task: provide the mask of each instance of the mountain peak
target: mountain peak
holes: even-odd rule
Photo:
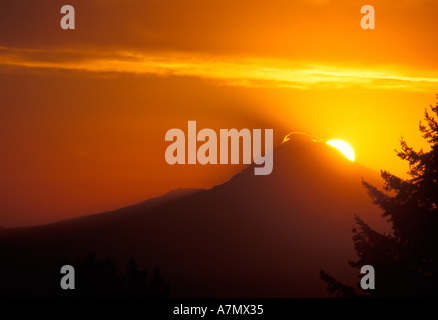
[[[197,189],[175,189],[162,196],[114,211],[55,224],[2,233],[4,241],[0,241],[0,255],[11,258],[3,260],[13,264],[17,255],[26,260],[17,265],[3,267],[16,272],[19,278],[25,271],[26,266],[39,264],[43,271],[49,269],[44,263],[60,261],[67,255],[72,259],[84,257],[90,252],[112,257],[116,261],[125,261],[131,256],[148,265],[160,264],[174,297],[326,297],[325,285],[319,278],[319,270],[323,268],[341,280],[356,281],[357,277],[346,261],[355,259],[351,231],[356,213],[377,231],[384,222],[380,217],[380,211],[372,203],[361,183],[363,177],[378,177],[378,173],[346,159],[339,151],[323,143],[296,136],[274,149],[274,171],[269,175],[253,175],[252,165],[225,183],[207,190]],[[50,256],[42,262],[41,255]]]

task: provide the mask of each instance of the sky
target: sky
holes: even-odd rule
[[[274,128],[274,144],[278,145],[288,132],[301,131],[327,139],[340,139],[349,143],[356,152],[356,161],[375,170],[385,169],[405,178],[408,166],[394,154],[402,135],[413,148],[427,148],[418,130],[419,121],[423,119],[424,109],[435,103],[438,84],[437,1],[373,1],[289,0],[114,0],[79,0],[72,2],[41,0],[5,0],[0,3],[0,194],[0,226],[16,226],[45,223],[113,209],[136,203],[180,187],[210,187],[226,181],[244,167],[239,165],[171,166],[165,162],[164,153],[168,144],[164,139],[166,131],[172,128],[187,130],[187,121],[196,119],[198,128]],[[71,4],[75,9],[75,30],[64,30],[60,28],[61,6]],[[375,30],[361,30],[361,6],[374,5]]]

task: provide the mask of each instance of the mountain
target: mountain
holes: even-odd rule
[[[45,296],[50,294],[52,280],[60,278],[59,270],[66,258],[70,261],[84,257],[91,251],[102,257],[110,256],[121,268],[131,255],[142,265],[147,265],[149,270],[158,263],[165,280],[170,283],[171,297],[328,297],[324,282],[319,279],[320,267],[337,278],[353,284],[359,282],[358,275],[346,262],[355,259],[351,232],[355,213],[377,230],[384,231],[388,228],[377,207],[373,206],[361,182],[362,178],[376,185],[381,185],[378,173],[348,160],[333,147],[297,136],[274,149],[274,171],[268,176],[255,176],[252,164],[225,183],[206,190],[199,189],[181,190],[122,209],[41,226],[4,229],[0,235],[0,279],[3,295]]]

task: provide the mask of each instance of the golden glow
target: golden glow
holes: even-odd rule
[[[325,143],[336,148],[342,153],[343,153],[345,157],[347,157],[350,161],[354,161],[355,160],[355,156],[354,151],[351,146],[347,143],[341,140],[330,140]]]
[[[32,19],[22,12],[22,2],[11,1],[0,9],[0,76],[2,105],[0,113],[1,180],[0,225],[7,226],[40,223],[109,210],[138,202],[180,187],[208,188],[226,181],[241,169],[234,166],[170,166],[164,162],[165,132],[171,128],[183,128],[189,118],[209,128],[274,128],[275,145],[291,131],[312,133],[308,141],[327,142],[317,137],[345,137],[355,149],[359,164],[374,170],[385,170],[407,179],[408,164],[396,156],[401,135],[415,150],[428,148],[417,128],[426,107],[435,104],[438,84],[438,49],[436,16],[438,0],[379,1],[375,8],[378,15],[376,30],[363,30],[360,26],[362,1],[305,0],[299,1],[250,1],[221,0],[205,1],[172,0],[164,1],[81,1],[80,27],[70,33],[53,26],[59,15],[43,6],[32,6]],[[289,134],[284,141],[300,138]]]
[[[283,143],[284,143],[290,140],[292,135],[299,135],[306,136],[310,138],[311,138],[310,141],[315,142],[321,141],[321,138],[317,137],[318,136],[308,134],[303,132],[292,132],[285,136],[282,142]]]
[[[366,66],[346,67],[341,65],[304,62],[292,62],[282,59],[260,58],[219,58],[206,55],[189,55],[175,52],[158,55],[145,54],[137,52],[121,51],[109,51],[104,54],[84,51],[38,50],[0,47],[0,66],[50,69],[76,70],[101,73],[116,73],[149,74],[161,76],[187,76],[213,80],[230,86],[251,87],[265,87],[288,88],[304,90],[315,89],[337,89],[355,87],[382,89],[402,89],[410,91],[434,91],[438,82],[438,73],[420,71],[414,76],[411,71],[402,66]],[[56,61],[51,61],[34,54],[48,55],[49,52],[56,53],[60,58]],[[71,60],[72,55],[88,58]]]

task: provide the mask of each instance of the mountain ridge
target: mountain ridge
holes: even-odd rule
[[[377,178],[375,172],[347,160],[335,148],[316,142],[293,140],[285,143],[274,150],[274,170],[270,176],[255,176],[251,165],[224,183],[207,190],[198,190],[147,206],[148,201],[109,212],[48,225],[18,230],[4,230],[1,236],[4,240],[0,246],[0,253],[12,260],[19,253],[26,264],[38,263],[40,270],[55,265],[63,258],[75,259],[94,251],[103,257],[110,256],[116,261],[124,261],[134,255],[140,264],[151,265],[159,264],[171,285],[172,297],[324,297],[328,295],[319,277],[319,269],[324,268],[339,278],[354,281],[356,276],[346,262],[354,258],[352,238],[353,214],[358,214],[374,227],[384,227],[383,220],[378,218],[379,212],[372,204],[361,183],[362,174],[369,181]],[[49,276],[48,271],[40,278],[35,286],[43,286],[43,279]],[[19,265],[15,270],[18,274],[26,269]],[[27,247],[30,242],[37,250]],[[33,294],[38,295],[38,289]]]

